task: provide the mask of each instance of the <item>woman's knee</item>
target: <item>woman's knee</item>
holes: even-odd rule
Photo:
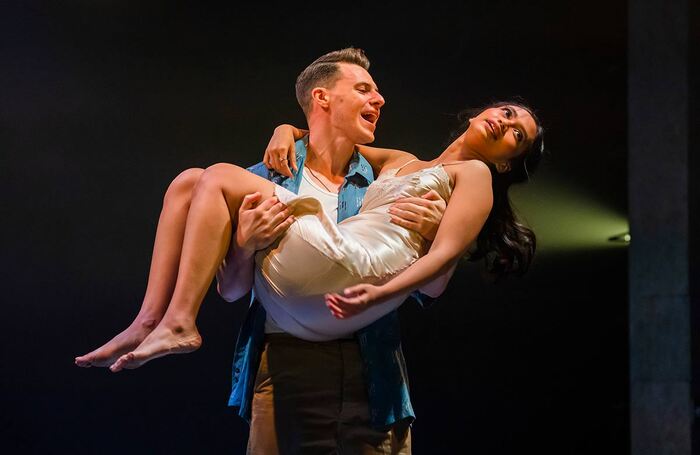
[[[205,171],[203,168],[190,168],[180,173],[171,183],[165,193],[165,199],[184,196],[191,197],[192,192]]]
[[[197,182],[196,190],[216,188],[222,188],[228,183],[237,180],[245,170],[238,166],[227,163],[218,163],[205,168]]]

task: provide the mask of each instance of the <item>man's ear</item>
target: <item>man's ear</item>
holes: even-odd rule
[[[329,98],[327,89],[323,87],[317,87],[311,90],[311,95],[312,101],[317,104],[324,108],[328,107]]]
[[[497,163],[495,165],[497,172],[502,173],[508,172],[512,169],[511,168],[510,162],[506,161],[507,162]]]

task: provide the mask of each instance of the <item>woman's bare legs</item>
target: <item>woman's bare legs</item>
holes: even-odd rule
[[[110,366],[122,355],[136,348],[155,327],[164,315],[174,290],[175,286],[184,236],[185,226],[194,188],[205,169],[193,168],[183,172],[174,179],[166,191],[156,233],[146,292],[140,309],[134,321],[124,330],[98,349],[75,359],[76,365],[83,367],[97,366],[102,367]]]
[[[182,249],[174,292],[164,316],[157,326],[135,350],[120,357],[110,368],[113,372],[139,367],[150,360],[170,354],[191,352],[199,348],[201,341],[195,322],[201,303],[229,247],[233,226],[235,226],[238,210],[245,195],[260,191],[263,199],[273,196],[274,187],[272,183],[237,166],[226,164],[218,164],[208,168],[199,179],[195,187],[185,227]]]

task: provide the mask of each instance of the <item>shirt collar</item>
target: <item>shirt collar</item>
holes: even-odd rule
[[[356,175],[364,179],[367,184],[371,183],[374,179],[374,176],[372,168],[368,161],[358,152],[357,147],[355,147],[349,162],[348,172],[345,178],[347,181],[355,177]],[[297,155],[297,165],[300,170],[306,158],[309,138],[309,135],[307,135],[299,141],[298,140],[296,145]]]
[[[356,147],[350,159],[348,172],[344,180],[349,181],[356,178],[360,178],[364,179],[364,186],[370,183],[375,179],[372,168],[368,161],[358,152]],[[309,136],[307,135],[295,143],[296,161],[298,171],[303,169],[307,156],[307,149]],[[280,183],[289,189],[298,189],[301,182],[302,173],[297,171],[292,179],[287,178]]]
[[[346,176],[346,180],[353,179],[356,175],[364,179],[367,184],[371,183],[374,179],[373,171],[371,166],[365,158],[358,152],[357,147],[355,147],[353,154],[350,161],[348,174]]]

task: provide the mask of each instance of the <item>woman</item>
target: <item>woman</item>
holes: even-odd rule
[[[514,221],[506,192],[511,183],[525,180],[536,165],[542,150],[542,130],[530,108],[514,103],[499,103],[486,108],[469,120],[467,129],[437,158],[427,163],[403,152],[369,148],[360,149],[379,172],[378,180],[368,187],[361,213],[334,226],[313,199],[296,197],[277,186],[234,165],[220,164],[210,167],[198,182],[187,218],[185,240],[180,254],[183,259],[171,301],[162,319],[133,351],[121,356],[111,367],[112,371],[137,367],[152,359],[169,354],[192,352],[202,344],[194,322],[201,302],[228,247],[231,236],[231,224],[245,195],[259,191],[265,199],[275,194],[295,210],[296,221],[280,241],[256,256],[266,282],[266,291],[278,304],[278,316],[287,311],[303,331],[316,339],[332,338],[353,332],[398,306],[409,292],[434,278],[453,265],[475,240],[477,247],[471,258],[488,257],[492,271],[498,275],[526,269],[534,252],[534,234]],[[418,195],[432,189],[449,201],[437,234],[426,255],[424,240],[416,234],[389,223],[388,207],[395,200],[406,195]],[[316,320],[304,319],[304,306],[325,304],[336,318],[349,318],[341,323],[331,318]],[[84,356],[76,359],[77,365],[86,360]],[[201,239],[197,242],[188,241],[188,237]]]

